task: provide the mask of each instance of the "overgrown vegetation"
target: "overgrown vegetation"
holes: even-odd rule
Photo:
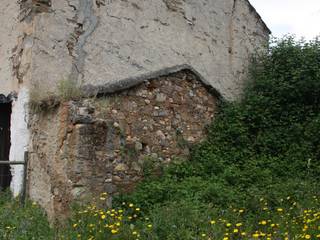
[[[45,214],[36,204],[31,202],[27,202],[25,206],[22,206],[18,198],[14,200],[9,192],[1,192],[0,197],[0,240],[42,240],[53,239],[54,235],[54,231],[50,227]]]
[[[320,174],[320,84],[320,42],[316,40],[308,43],[295,41],[288,37],[271,46],[267,54],[254,59],[251,69],[250,79],[241,102],[221,103],[215,121],[208,129],[208,138],[203,142],[192,149],[190,159],[173,163],[164,169],[161,177],[148,173],[145,179],[132,194],[120,196],[115,200],[115,210],[107,210],[91,205],[77,211],[66,229],[60,232],[60,238],[67,239],[143,239],[225,239],[320,239],[320,210],[319,199],[320,193],[318,185]]]
[[[144,181],[133,195],[125,197],[138,202],[148,207],[154,204],[190,199],[225,207],[230,204],[249,205],[251,199],[262,196],[279,197],[287,195],[302,195],[313,190],[320,177],[320,139],[318,135],[320,128],[320,43],[316,41],[310,43],[296,42],[289,37],[271,48],[269,54],[260,57],[255,60],[251,69],[251,79],[241,102],[221,103],[220,109],[213,124],[209,127],[207,140],[194,148],[188,161],[172,164],[166,170],[163,177]]]
[[[318,183],[320,176],[320,139],[318,135],[320,131],[320,41],[314,41],[309,43],[301,42],[296,42],[291,38],[287,38],[272,46],[267,54],[254,59],[251,69],[250,79],[241,102],[228,103],[224,102],[220,104],[220,110],[213,124],[208,128],[208,139],[193,149],[189,160],[171,164],[164,172],[161,178],[149,178],[142,182],[132,195],[119,197],[119,202],[123,201],[137,202],[152,215],[159,212],[159,209],[177,209],[177,203],[180,207],[198,205],[203,207],[194,211],[202,211],[205,215],[210,207],[224,210],[232,206],[238,208],[244,207],[254,215],[258,212],[259,199],[263,197],[268,200],[271,208],[278,206],[280,199],[290,197],[301,201],[319,193]],[[188,221],[198,221],[193,218]]]

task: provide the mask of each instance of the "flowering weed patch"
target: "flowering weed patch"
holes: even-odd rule
[[[248,239],[264,239],[268,240],[275,239],[320,239],[320,205],[319,196],[308,196],[303,202],[309,206],[303,206],[299,201],[289,196],[279,200],[277,205],[270,204],[265,198],[258,199],[258,205],[254,212],[252,209],[230,207],[226,209],[216,208],[208,206],[192,206],[185,202],[181,203],[175,203],[164,206],[160,206],[155,210],[149,211],[148,215],[144,215],[144,210],[131,203],[122,203],[122,207],[116,209],[100,208],[95,204],[89,205],[78,210],[75,214],[64,235],[59,237],[61,239],[97,240],[112,239],[126,239],[130,240],[137,239],[145,240],[152,239],[221,239],[225,240]]]

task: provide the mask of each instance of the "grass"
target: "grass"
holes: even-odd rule
[[[16,199],[12,198],[9,192],[0,192],[0,240],[29,240],[34,239],[39,240],[54,239],[54,230],[50,227],[45,214],[43,210],[39,208],[37,204],[28,201],[25,206],[22,206],[19,198]]]
[[[72,216],[68,222],[58,228],[51,227],[47,221],[44,213],[37,204],[29,202],[23,207],[16,199],[12,199],[8,194],[0,194],[0,233],[1,239],[14,240],[45,239],[50,240],[59,239],[99,240],[112,239],[123,240],[150,239],[159,240],[166,239],[170,240],[185,239],[221,239],[225,240],[240,239],[320,239],[320,196],[307,196],[300,201],[290,196],[280,199],[274,199],[278,202],[270,202],[265,198],[255,199],[255,210],[244,208],[229,207],[224,209],[211,205],[204,205],[203,203],[189,204],[185,201],[177,202],[166,205],[156,206],[155,211],[148,215],[146,211],[133,203],[123,203],[117,208],[110,208],[102,207],[105,203],[107,197],[106,193],[102,193],[100,197],[90,204],[75,208]]]
[[[62,102],[73,100],[75,101],[80,100],[83,96],[83,92],[80,86],[74,81],[70,80],[62,79],[57,83],[56,88],[52,91],[48,90],[48,87],[40,83],[34,83],[31,87],[29,97],[29,109],[33,112],[44,112],[51,109],[56,107]]]
[[[64,80],[60,80],[57,85],[57,91],[56,89],[57,95],[61,101],[78,100],[82,98],[83,94],[83,93],[80,86],[78,85],[76,81],[69,80],[63,79]]]

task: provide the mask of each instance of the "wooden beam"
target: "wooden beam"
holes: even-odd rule
[[[25,165],[25,162],[23,161],[12,161],[4,160],[0,160],[0,165]]]

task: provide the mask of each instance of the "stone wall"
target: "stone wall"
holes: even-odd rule
[[[64,103],[57,108],[32,115],[32,148],[30,152],[29,193],[32,199],[40,203],[48,212],[51,217],[58,213],[67,213],[70,202],[74,200],[84,200],[97,193],[106,192],[112,195],[122,191],[131,191],[134,187],[136,182],[142,179],[144,171],[151,168],[155,171],[160,168],[152,168],[168,163],[177,157],[182,158],[188,156],[190,146],[202,140],[205,136],[205,127],[213,121],[217,98],[211,91],[210,87],[204,85],[195,75],[188,71],[184,71],[171,75],[152,79],[127,90],[94,99],[86,99],[81,101]]]

